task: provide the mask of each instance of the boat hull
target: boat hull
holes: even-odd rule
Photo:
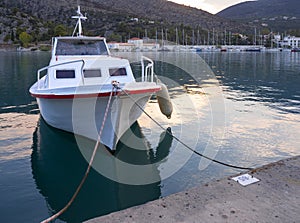
[[[98,97],[76,98],[75,95],[73,99],[65,98],[60,99],[58,98],[37,98],[37,100],[40,110],[41,115],[48,124],[56,128],[89,138],[93,140],[98,140],[98,135],[104,119],[105,113],[109,100],[109,96]],[[125,132],[140,116],[143,112],[140,108],[144,108],[152,93],[141,93],[143,94],[121,95],[113,95],[109,107],[104,123],[104,127],[101,135],[100,142],[111,150],[115,150],[118,141]]]

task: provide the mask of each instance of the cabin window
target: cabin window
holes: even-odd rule
[[[108,50],[105,43],[102,39],[58,39],[57,45],[56,48],[56,54],[57,56],[62,55],[108,55]]]
[[[112,68],[114,69],[109,69],[109,72],[110,76],[125,76],[127,75],[126,68]]]
[[[56,78],[58,79],[62,79],[75,78],[75,70],[56,70]]]
[[[90,69],[88,70],[83,70],[84,76],[86,78],[101,77],[101,70],[99,69]]]

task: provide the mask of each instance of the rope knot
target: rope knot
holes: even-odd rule
[[[119,82],[115,80],[114,79],[111,83],[114,88],[119,89]]]

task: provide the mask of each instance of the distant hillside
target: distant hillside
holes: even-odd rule
[[[244,22],[258,26],[267,27],[274,31],[278,31],[282,32],[294,29],[296,30],[300,30],[300,19],[299,0],[259,0],[255,1],[250,1],[241,3],[230,7],[218,13],[217,15],[224,18]]]
[[[234,19],[251,18],[257,18],[277,16],[281,16],[300,17],[299,0],[259,0],[255,1],[251,1],[245,2],[229,7],[218,13],[219,16],[226,18]]]
[[[192,30],[199,31],[204,34],[208,30],[218,32],[228,31],[246,33],[253,29],[249,26],[225,19],[195,8],[179,5],[166,0],[88,0],[80,2],[83,13],[87,13],[88,21],[84,23],[85,33],[88,34],[107,36],[117,40],[123,40],[133,36],[144,37],[146,28],[148,37],[154,37],[157,29],[168,29],[170,36],[174,36],[176,26],[180,31],[184,29],[191,40]],[[54,2],[49,0],[0,0],[0,40],[11,42],[18,38],[21,32],[27,32],[37,41],[49,39],[54,34],[66,32],[70,34],[76,22],[70,18],[75,13],[77,6],[77,0],[63,0]],[[138,22],[131,19],[138,18]]]

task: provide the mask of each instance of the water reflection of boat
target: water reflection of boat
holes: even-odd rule
[[[87,163],[78,149],[76,141],[73,135],[56,129],[46,124],[44,120],[40,119],[39,125],[33,135],[33,151],[31,157],[33,177],[41,194],[45,197],[50,213],[55,212],[62,208],[69,200],[79,183],[86,169]],[[161,194],[160,185],[160,181],[151,184],[138,186],[121,184],[108,179],[92,169],[82,189],[72,205],[59,219],[69,222],[80,222],[94,217],[99,216],[159,198]],[[167,157],[172,143],[172,138],[164,132],[160,135],[163,137],[155,151],[149,147],[148,143],[144,143],[138,150],[130,149],[123,144],[122,149],[118,149],[116,155],[118,159],[125,160],[141,160],[147,163],[152,163]],[[138,137],[143,137],[137,122],[131,127],[131,131]],[[159,179],[159,170],[157,169],[150,174],[155,174]],[[126,143],[126,137],[121,141]],[[125,133],[124,137],[129,135]]]

